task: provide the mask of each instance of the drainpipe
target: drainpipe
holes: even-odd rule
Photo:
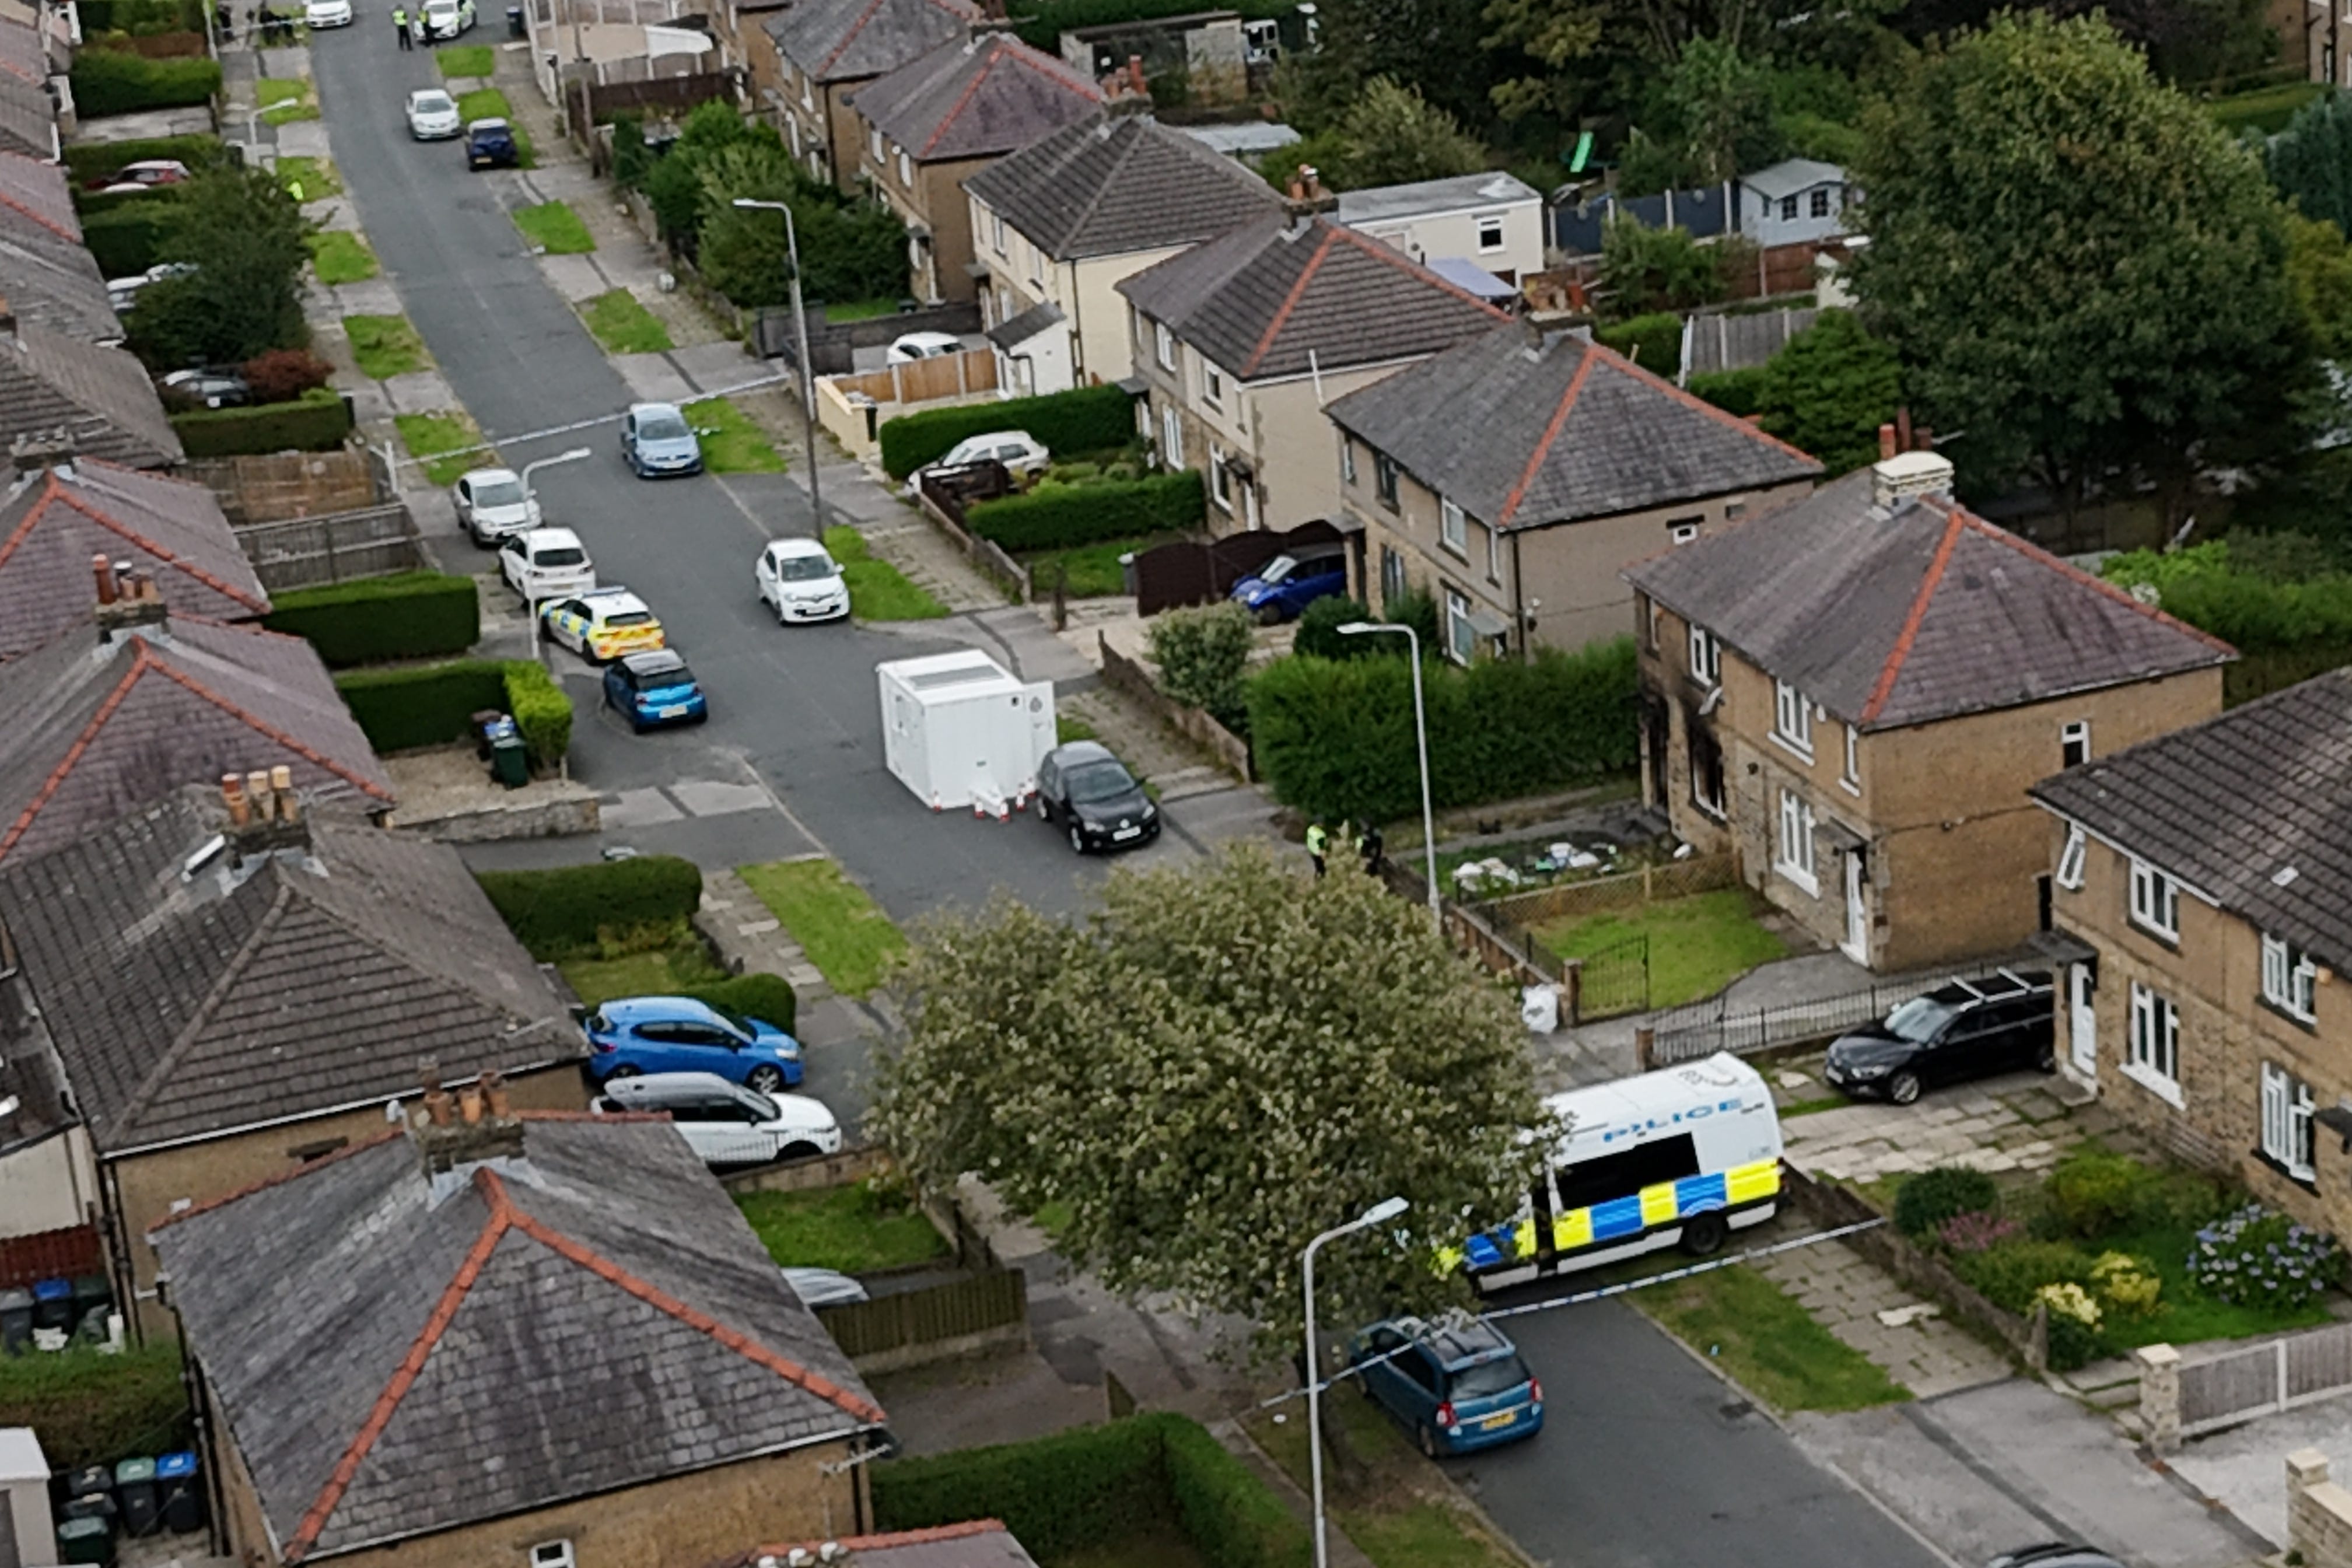
[[[142,1347],[146,1343],[136,1293],[136,1267],[129,1247],[117,1167],[112,1161],[101,1161],[100,1167],[106,1214],[110,1272],[116,1278],[116,1298],[123,1311],[131,1342]]]
[[[1084,378],[1087,373],[1083,331],[1083,296],[1078,278],[1079,263],[1074,259],[1069,263],[1073,353],[1073,370],[1074,386],[1085,384]]]
[[[1521,535],[1515,531],[1508,534],[1511,545],[1512,588],[1516,634],[1519,646],[1519,653],[1523,664],[1532,662],[1532,648],[1524,598],[1523,576],[1521,567]]]

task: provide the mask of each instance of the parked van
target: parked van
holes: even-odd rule
[[[1465,1269],[1482,1292],[1603,1264],[1675,1245],[1697,1257],[1720,1250],[1731,1230],[1759,1224],[1776,1213],[1782,1140],[1769,1089],[1753,1067],[1727,1053],[1700,1061],[1553,1096],[1546,1104],[1569,1128],[1548,1173],[1516,1221],[1474,1235],[1444,1259]]]

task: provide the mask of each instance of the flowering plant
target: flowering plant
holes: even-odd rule
[[[2289,1310],[2308,1305],[2344,1274],[2346,1257],[2330,1236],[2298,1225],[2260,1205],[2252,1203],[2197,1231],[2187,1260],[2190,1276],[2201,1291],[2218,1300],[2240,1305]]]
[[[2097,1329],[2101,1320],[2101,1310],[2097,1301],[2080,1285],[2067,1280],[2043,1285],[2035,1292],[2034,1302],[2044,1307],[2053,1319],[2066,1318],[2088,1329]]]
[[[1938,1236],[1944,1246],[1955,1253],[1970,1254],[1984,1252],[2004,1240],[2020,1233],[2023,1226],[2016,1220],[1982,1210],[1958,1214],[1945,1221],[1938,1230]]]
[[[2101,1301],[2110,1308],[2128,1315],[2140,1316],[2155,1310],[2162,1289],[2162,1279],[2149,1261],[2112,1250],[2096,1258],[2091,1269],[2091,1285]]]

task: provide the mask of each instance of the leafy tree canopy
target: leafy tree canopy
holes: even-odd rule
[[[1629,218],[1609,224],[1604,232],[1599,281],[1607,315],[1618,321],[1656,311],[1685,310],[1721,298],[1723,292],[1721,247],[1703,245],[1683,227],[1654,228]]]
[[[1416,89],[1382,76],[1363,85],[1352,104],[1328,129],[1268,156],[1263,167],[1267,179],[1278,187],[1286,184],[1299,164],[1312,165],[1327,188],[1341,191],[1477,173],[1486,166],[1485,149],[1475,138],[1465,133],[1451,115],[1425,100]]]
[[[2352,93],[2326,93],[2300,110],[2282,132],[2265,142],[2263,153],[2265,168],[2276,188],[2309,218],[2333,223],[2341,230],[2352,231]]]
[[[310,228],[284,184],[257,166],[226,165],[196,174],[183,186],[172,227],[159,248],[164,260],[190,265],[194,271],[157,281],[142,291],[128,322],[133,345],[158,369],[200,363],[242,363],[274,349],[301,346],[308,339],[300,305],[301,270],[309,257],[305,239]]]
[[[1852,311],[1823,310],[1811,328],[1795,337],[1768,362],[1757,401],[1764,428],[1822,460],[1832,476],[1864,466],[1877,458],[1877,428],[1894,416],[1901,399],[1902,370],[1893,347],[1869,334]]]

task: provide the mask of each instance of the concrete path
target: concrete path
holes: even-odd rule
[[[2236,1516],[2284,1551],[2288,1543],[2284,1456],[2301,1448],[2315,1447],[2329,1456],[2332,1472],[2352,1463],[2352,1398],[2336,1398],[2260,1419],[2189,1442],[2169,1461],[2175,1473],[2191,1487],[2222,1503]]]
[[[1776,1254],[1756,1266],[1842,1342],[1861,1352],[1916,1397],[1927,1398],[2006,1379],[2013,1373],[2009,1360],[1946,1320],[1928,1301],[1906,1289],[1841,1242],[1828,1242]]]

